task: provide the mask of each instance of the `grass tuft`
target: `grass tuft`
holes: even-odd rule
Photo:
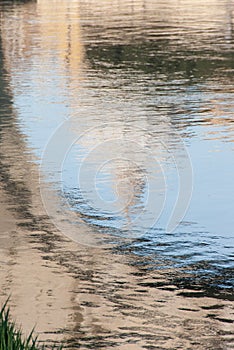
[[[9,300],[7,300],[0,311],[0,350],[44,350],[49,348],[44,345],[39,345],[37,341],[37,337],[33,337],[33,329],[26,339],[24,338],[21,331],[17,329],[15,323],[10,320],[10,313],[9,309],[7,305]],[[61,346],[59,347],[53,346],[52,349],[57,350],[62,350]]]

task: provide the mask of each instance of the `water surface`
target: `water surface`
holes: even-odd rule
[[[10,213],[2,229],[2,262],[7,256],[17,278],[13,288],[3,268],[1,289],[5,295],[14,288],[16,304],[21,305],[15,312],[29,328],[36,319],[26,317],[24,290],[19,285],[26,257],[32,255],[36,266],[44,266],[39,281],[32,279],[39,290],[47,290],[47,280],[53,281],[45,300],[35,297],[36,291],[30,293],[35,309],[51,310],[51,321],[41,321],[39,331],[53,339],[56,332],[66,337],[71,347],[131,349],[231,349],[233,345],[233,195],[234,153],[233,102],[233,2],[209,0],[205,3],[201,1],[110,1],[49,1],[14,3],[5,2],[1,6],[1,167],[1,184],[3,217]],[[177,227],[172,221],[173,230],[167,229],[180,190],[178,216],[180,223]],[[58,324],[52,320],[61,308],[65,310],[61,317],[67,320]],[[10,254],[13,242],[20,260]],[[55,292],[62,285],[63,295]],[[46,208],[42,206],[40,190],[45,204]],[[51,278],[55,269],[56,278]]]

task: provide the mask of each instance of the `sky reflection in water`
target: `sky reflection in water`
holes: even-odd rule
[[[67,202],[73,212],[77,212],[93,229],[94,234],[106,232],[116,244],[120,237],[137,233],[137,241],[131,243],[131,251],[139,255],[151,256],[153,265],[184,267],[191,266],[192,271],[201,269],[202,274],[219,274],[222,267],[226,272],[226,280],[222,281],[228,288],[231,283],[231,270],[233,258],[233,229],[234,225],[233,206],[234,191],[233,180],[234,171],[233,82],[233,15],[231,2],[200,1],[194,6],[191,1],[154,3],[148,1],[120,2],[114,1],[110,3],[88,1],[72,2],[60,1],[53,12],[54,4],[42,1],[13,7],[1,20],[2,45],[4,54],[4,63],[10,77],[14,103],[20,127],[35,155],[40,158],[46,144],[57,127],[69,118],[70,128],[66,139],[59,142],[70,144],[62,169],[62,183],[59,173],[50,173],[56,163],[47,164],[45,171],[47,179]],[[176,166],[185,160],[179,137],[182,139],[190,157],[193,170],[193,194],[188,210],[181,223],[172,234],[165,232],[179,190],[179,180]],[[129,248],[127,242],[120,250]],[[14,36],[17,29],[19,40]],[[175,163],[172,152],[176,154]]]

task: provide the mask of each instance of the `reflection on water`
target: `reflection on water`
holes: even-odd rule
[[[233,1],[162,1],[158,3],[146,0],[124,1],[52,1],[38,0],[37,2],[1,3],[0,87],[1,91],[0,144],[1,238],[0,260],[1,296],[13,293],[14,314],[27,330],[35,324],[45,339],[66,339],[70,348],[163,349],[231,349],[233,345],[233,232],[234,222],[232,210],[234,160],[233,95]],[[43,165],[44,193],[53,193],[47,214],[41,203],[38,179],[38,166],[46,144],[47,150]],[[183,221],[173,232],[166,231],[180,188],[188,195],[176,216]],[[69,241],[66,236],[74,238],[73,229],[78,229],[82,242],[87,241],[89,236],[99,237],[109,244],[93,248]],[[190,158],[193,169],[193,193],[190,205],[183,219],[191,185]],[[61,233],[51,224],[61,222],[67,231]]]

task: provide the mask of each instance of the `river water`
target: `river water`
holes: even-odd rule
[[[0,239],[0,297],[2,302],[10,295],[13,316],[26,333],[34,327],[42,340],[64,342],[69,349],[234,349],[233,271],[234,243],[233,187],[234,165],[234,111],[233,94],[234,4],[232,0],[183,1],[117,0],[106,1],[80,0],[39,1],[0,2],[1,19],[0,56],[0,194],[1,232]]]

